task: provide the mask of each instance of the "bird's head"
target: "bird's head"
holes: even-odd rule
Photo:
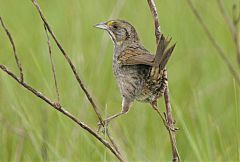
[[[96,27],[107,31],[113,41],[115,45],[120,45],[126,42],[134,42],[139,41],[139,39],[137,33],[135,29],[131,24],[126,21],[122,20],[111,20],[109,21],[100,23],[95,26]]]

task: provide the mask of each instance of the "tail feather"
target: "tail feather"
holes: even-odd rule
[[[176,45],[177,44],[175,44],[169,48],[167,50],[167,48],[170,43],[172,39],[171,37],[170,39],[163,37],[165,36],[161,35],[157,48],[156,54],[154,60],[154,67],[158,67],[160,66],[161,71],[166,65]]]
[[[159,67],[160,65],[160,70],[163,70],[165,67],[174,49],[176,45],[176,43],[168,49],[164,54],[161,59],[160,62]]]
[[[162,34],[161,36],[158,43],[156,54],[154,60],[154,66],[157,67],[158,67],[161,59],[166,48],[168,44],[165,40],[166,40],[164,36]]]
[[[170,39],[166,38],[162,35],[161,35],[157,48],[156,54],[154,60],[153,67],[152,67],[150,75],[153,80],[158,80],[161,75],[162,75],[161,72],[165,67],[174,49],[176,45],[177,44],[172,45],[171,47],[167,49],[167,48],[171,41],[171,37]]]

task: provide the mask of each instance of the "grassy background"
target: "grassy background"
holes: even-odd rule
[[[180,130],[177,135],[177,141],[180,154],[183,161],[240,161],[240,90],[226,66],[212,46],[187,5],[186,1],[164,0],[156,0],[160,18],[162,31],[167,35],[172,36],[177,45],[173,55],[168,65],[170,90],[175,119]],[[121,111],[121,99],[112,72],[111,65],[113,46],[106,33],[91,27],[96,23],[107,20],[111,17],[128,20],[135,26],[146,48],[153,52],[155,51],[155,41],[152,18],[146,0],[100,0],[96,1],[74,0],[41,0],[40,4],[58,38],[72,59],[85,83],[101,109],[102,114],[108,115]],[[76,125],[22,88],[5,74],[0,71],[0,161],[50,161],[117,161],[114,157],[95,139]],[[14,37],[18,51],[24,70],[26,81],[52,99],[56,99],[45,35],[41,21],[30,0],[0,0],[0,14]],[[167,132],[154,111],[147,104],[135,103],[130,112],[125,116],[118,119],[111,124],[110,128],[114,137],[128,161],[171,161],[171,150]],[[54,44],[53,52],[59,84],[61,101],[66,108],[92,127],[97,130],[97,119],[89,103],[80,89],[68,65]],[[194,3],[204,18],[214,36],[227,53],[231,61],[235,64],[234,46],[228,29],[217,7],[216,0],[200,1],[195,0]],[[10,45],[5,34],[1,28],[0,33],[0,63],[8,66],[12,70],[18,73]],[[227,10],[231,13],[231,5],[238,0],[229,0],[225,2]],[[159,100],[162,110],[164,110],[163,100]]]

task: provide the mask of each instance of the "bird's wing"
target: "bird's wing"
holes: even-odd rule
[[[156,50],[156,55],[154,55],[150,54],[147,50],[140,46],[130,47],[121,52],[119,56],[118,57],[118,63],[122,64],[123,65],[147,65],[152,66],[151,73],[151,77],[153,80],[157,80],[161,76],[161,72],[165,67],[174,49],[176,44],[173,45],[169,48],[167,48],[171,40],[172,39],[167,39],[162,35],[158,43],[157,52]]]
[[[122,51],[118,57],[118,63],[122,64],[123,65],[137,65],[141,64],[143,65],[147,65],[159,68],[159,66],[161,70],[164,69],[175,47],[175,44],[169,48],[167,49],[168,44],[170,43],[171,39],[167,39],[163,36],[162,36],[159,41],[156,53],[156,55],[153,55],[144,48],[141,46],[133,46],[129,47],[123,51]]]
[[[121,52],[121,53],[118,57],[118,63],[119,63],[123,65],[140,65],[138,64],[153,66],[155,56],[151,54],[146,50],[141,48],[128,48]]]

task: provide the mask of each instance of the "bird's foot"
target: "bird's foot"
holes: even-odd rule
[[[174,132],[180,129],[171,124],[167,122],[166,125],[167,129]]]
[[[170,122],[167,117],[166,113],[164,113],[165,121],[165,126],[166,126],[168,130],[175,132],[176,131],[180,129],[174,126],[176,122],[177,121]]]
[[[157,103],[155,99],[151,104],[153,109],[156,111],[161,118],[165,126],[169,131],[173,131],[174,132],[180,129],[175,127],[174,128],[175,122],[174,120],[173,122],[169,121],[166,113],[164,113],[164,116],[162,115],[157,106]]]
[[[107,130],[108,129],[108,125],[109,121],[106,119],[107,120],[99,121],[98,124],[98,130],[97,131],[98,133],[101,132],[104,134]]]

